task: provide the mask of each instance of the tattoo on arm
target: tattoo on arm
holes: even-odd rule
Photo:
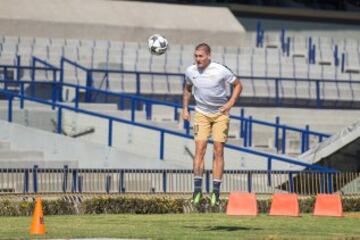
[[[185,85],[183,93],[183,108],[186,109],[188,108],[189,102],[191,97],[192,85],[187,85],[189,84]]]

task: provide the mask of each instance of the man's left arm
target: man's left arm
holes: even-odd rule
[[[226,112],[228,113],[232,107],[233,107],[240,95],[243,89],[243,86],[238,77],[233,83],[233,91],[231,96],[227,103],[222,107],[221,106],[220,111],[224,113]]]

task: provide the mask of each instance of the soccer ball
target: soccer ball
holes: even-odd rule
[[[156,55],[161,55],[165,53],[168,48],[168,40],[164,37],[158,34],[152,34],[148,39],[148,47],[150,51],[151,54]]]

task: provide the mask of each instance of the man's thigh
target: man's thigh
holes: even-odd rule
[[[207,141],[210,135],[211,131],[211,123],[209,118],[203,114],[196,112],[195,113],[194,118],[193,131],[195,140],[206,141]]]
[[[219,142],[224,143],[227,141],[229,128],[229,115],[227,114],[221,114],[214,119],[214,122],[212,126],[212,137],[215,142]]]

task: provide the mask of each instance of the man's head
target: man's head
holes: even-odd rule
[[[198,68],[202,69],[206,68],[209,64],[211,59],[211,49],[209,45],[205,43],[201,43],[197,45],[194,52],[194,57],[196,64]]]

